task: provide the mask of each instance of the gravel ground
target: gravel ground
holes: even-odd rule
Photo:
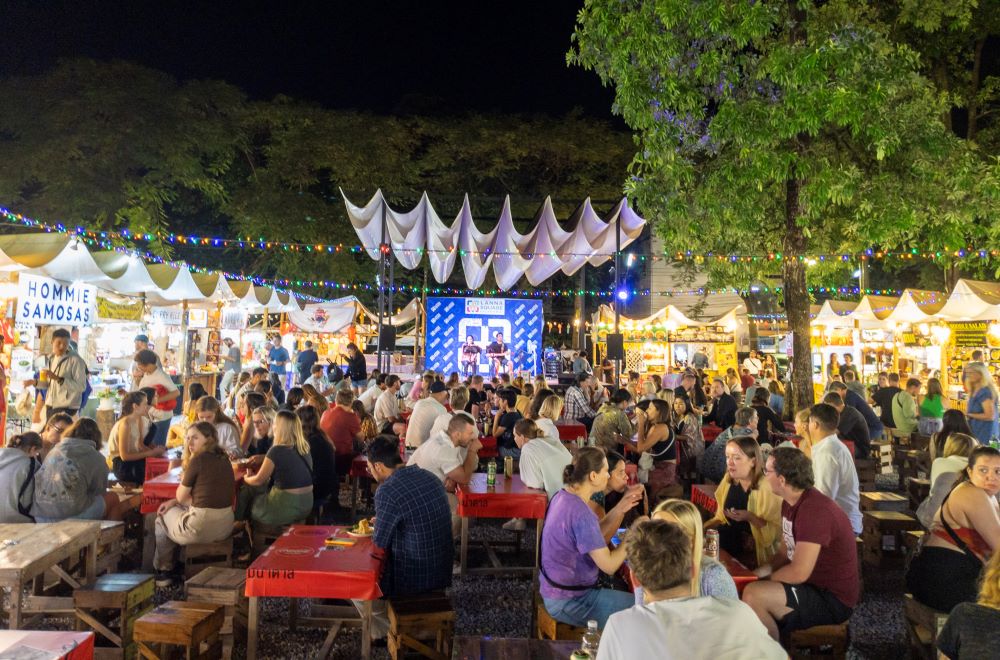
[[[507,637],[531,637],[532,588],[529,578],[510,578],[483,576],[455,576],[451,592],[457,615],[456,634]],[[852,640],[848,656],[853,659],[896,660],[909,655],[902,609],[903,575],[901,570],[887,570],[864,567],[865,593],[850,622]],[[325,638],[326,629],[300,628],[294,634],[287,630],[288,601],[284,599],[262,599],[260,653],[263,658],[299,659],[311,658]],[[357,659],[360,649],[360,630],[343,629],[335,642],[332,658]],[[511,534],[499,528],[503,520],[480,520],[469,530],[473,542],[483,540],[497,541],[510,540]],[[534,527],[530,524],[522,539],[521,553],[516,558],[510,553],[500,552],[501,559],[522,564],[529,562],[534,549]],[[73,630],[73,622],[69,619],[52,617],[37,628]],[[183,587],[157,591],[156,603],[174,599],[183,599]],[[485,552],[472,546],[469,555],[470,566],[487,565]],[[876,481],[880,490],[892,490],[896,484],[895,475],[880,475]],[[380,660],[390,657],[386,648],[374,648],[372,657]],[[241,658],[246,656],[245,644],[237,643],[232,657]],[[309,611],[305,602],[300,609],[304,615]],[[359,515],[371,515],[371,511],[359,511]]]

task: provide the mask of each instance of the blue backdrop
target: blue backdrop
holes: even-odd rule
[[[538,300],[446,297],[442,298],[428,298],[426,329],[427,336],[426,368],[447,374],[453,371],[463,373],[461,361],[461,346],[470,334],[482,351],[479,356],[476,373],[486,376],[491,372],[486,356],[486,347],[493,342],[496,333],[501,332],[510,351],[514,372],[525,370],[537,375],[541,371],[542,323],[542,302]]]

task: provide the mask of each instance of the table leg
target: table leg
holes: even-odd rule
[[[299,609],[299,598],[291,598],[289,605],[289,627],[290,631],[295,632],[297,628]]]
[[[97,578],[97,539],[86,548],[85,570],[84,585],[89,585],[94,583]]]
[[[258,647],[258,625],[259,607],[258,597],[249,597],[248,608],[248,621],[247,656],[248,660],[256,660]]]
[[[153,571],[153,563],[155,548],[155,524],[156,514],[152,513],[143,515],[143,537],[142,566],[143,572],[149,573]]]
[[[466,574],[467,566],[468,539],[469,523],[469,518],[465,516],[461,516],[461,523],[460,546],[460,575],[464,576]]]
[[[533,575],[536,580],[540,566],[540,548],[543,519],[536,519],[535,522],[536,531],[535,548],[535,558]]]
[[[353,522],[355,519],[357,508],[358,485],[359,483],[360,477],[352,476],[351,479],[351,521]]]
[[[363,602],[361,615],[362,621],[362,628],[361,632],[362,636],[362,656],[363,660],[370,660],[371,654],[371,643],[372,613],[373,607],[371,599]]]
[[[10,588],[10,606],[8,626],[10,630],[18,630],[21,626],[21,617],[23,585],[19,584]]]

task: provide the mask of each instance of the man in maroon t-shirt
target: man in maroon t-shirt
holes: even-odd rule
[[[779,639],[779,631],[786,633],[819,625],[836,625],[848,620],[859,599],[859,579],[855,537],[849,519],[835,502],[814,488],[811,462],[800,450],[791,447],[774,449],[766,464],[765,476],[774,493],[782,498],[782,542],[771,563],[754,571],[761,578],[770,576],[770,580],[762,580],[748,584],[742,598],[753,609],[775,639]]]
[[[353,390],[341,388],[337,392],[334,405],[330,406],[322,415],[320,426],[335,447],[338,474],[346,474],[350,467],[350,463],[355,453],[354,443],[363,439],[360,430],[360,421],[352,408],[354,397]]]

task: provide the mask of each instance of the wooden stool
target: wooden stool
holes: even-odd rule
[[[388,599],[387,610],[390,626],[388,634],[388,646],[391,657],[395,660],[406,655],[407,651],[416,651],[425,657],[437,660],[449,660],[451,656],[451,648],[454,631],[455,613],[449,598],[442,591],[414,596]],[[427,646],[424,641],[434,640],[434,648]]]
[[[133,640],[133,630],[136,620],[151,609],[153,604],[154,586],[153,576],[138,574],[109,574],[99,577],[95,583],[77,588],[73,595],[77,630],[93,629],[99,639],[104,638],[114,646],[110,647],[95,646],[95,658],[132,658],[137,656],[137,650]],[[111,622],[115,618],[118,626],[112,627]]]
[[[859,483],[859,489],[862,491],[874,491],[876,488],[875,480],[877,468],[876,460],[859,458],[854,461]]]
[[[864,551],[865,563],[883,568],[898,568],[903,566],[905,556],[902,536],[904,532],[911,530],[921,530],[921,525],[913,516],[893,511],[868,511],[863,513],[863,526],[862,537],[865,546]]]
[[[169,601],[144,615],[135,622],[133,636],[138,645],[139,652],[149,660],[157,660],[167,655],[166,645],[183,647],[188,660],[209,660],[221,657],[222,647],[219,636],[224,618],[224,606],[211,603],[180,601]],[[150,648],[151,644],[161,646],[159,655]]]
[[[573,626],[557,621],[548,613],[540,596],[536,593],[535,597],[536,603],[536,614],[537,618],[536,627],[537,638],[543,640],[580,641],[587,629]]]
[[[869,511],[895,511],[903,513],[908,511],[909,504],[908,499],[900,495],[894,493],[878,491],[860,492],[860,509],[862,512]]]
[[[924,479],[913,477],[906,479],[906,489],[911,511],[916,511],[919,506],[929,495],[930,487],[930,483],[929,479]]]
[[[256,559],[262,552],[279,538],[287,533],[291,525],[275,526],[269,526],[254,522],[250,522],[251,532],[252,556]],[[301,521],[293,524],[303,524]]]
[[[924,658],[928,660],[933,660],[937,657],[936,642],[937,636],[947,620],[948,614],[933,609],[916,601],[911,594],[904,594],[904,614],[909,634],[909,638],[914,657]]]
[[[98,536],[97,549],[97,574],[112,573],[118,570],[122,555],[122,544],[125,534],[125,523],[116,521],[101,521],[101,529]]]
[[[181,546],[180,559],[183,564],[185,577],[191,577],[197,574],[207,567],[212,566],[219,566],[227,568],[232,567],[233,545],[233,539],[230,537],[222,541],[210,543],[197,543]]]
[[[871,443],[872,458],[876,464],[876,470],[878,474],[890,474],[893,470],[892,462],[893,456],[893,447],[891,442],[887,441],[876,441]]]
[[[817,657],[845,658],[849,642],[849,634],[848,625],[846,623],[837,625],[823,625],[795,631],[790,634],[787,649],[792,660],[805,659]]]
[[[242,569],[214,567],[204,568],[199,574],[185,581],[185,597],[190,600],[223,605],[225,617],[221,630],[223,649],[223,658],[230,659],[236,636],[246,641],[248,601],[245,595],[246,570]]]
[[[923,530],[909,530],[903,533],[903,541],[905,556],[908,558],[912,557],[919,545],[920,541],[926,532]]]

